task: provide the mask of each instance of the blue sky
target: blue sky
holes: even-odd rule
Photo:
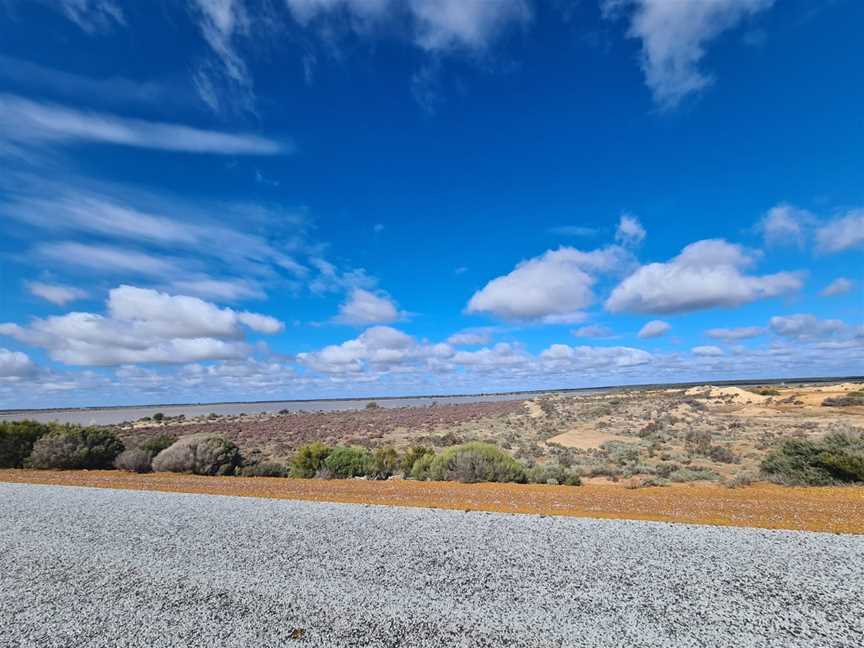
[[[468,392],[764,377],[864,374],[864,79],[859,34],[864,5],[848,0],[554,0],[167,0],[141,5],[104,0],[0,1],[0,268],[0,408]]]

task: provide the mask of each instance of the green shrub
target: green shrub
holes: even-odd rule
[[[844,396],[830,397],[823,400],[822,405],[827,407],[860,406],[864,406],[864,392],[860,391],[853,391],[855,392],[850,392]]]
[[[400,469],[405,477],[411,477],[412,471],[414,466],[417,461],[425,456],[434,455],[435,453],[433,449],[425,446],[412,446],[403,455],[400,465]]]
[[[425,481],[431,479],[430,473],[432,464],[436,457],[435,452],[431,452],[420,455],[413,463],[410,472],[408,476],[412,479],[420,481]]]
[[[153,458],[163,450],[171,446],[177,441],[177,437],[169,434],[161,434],[150,438],[143,442],[138,448],[148,453]]]
[[[332,448],[320,442],[315,442],[301,446],[291,460],[291,476],[302,478],[313,478],[323,466],[328,455],[332,452]]]
[[[400,464],[399,456],[395,449],[388,447],[382,447],[376,449],[373,454],[371,468],[368,474],[371,478],[381,480],[387,479],[396,473],[399,468]]]
[[[154,470],[158,472],[171,472],[190,473],[204,475],[229,475],[234,474],[236,468],[241,462],[241,455],[236,445],[220,436],[206,432],[183,436],[169,447],[163,450],[153,458],[152,465]]]
[[[829,485],[837,483],[853,483],[864,482],[864,437],[859,434],[833,433],[820,440],[789,439],[767,456],[761,464],[762,471],[771,481],[789,485]]]
[[[559,464],[547,464],[535,466],[527,471],[526,478],[529,483],[542,484],[567,485],[576,486],[581,485],[581,479],[575,472],[568,470]]]
[[[52,429],[52,425],[31,421],[2,421],[0,425],[0,468],[22,468],[26,460],[31,454],[34,444],[43,436],[49,433]]]
[[[430,466],[429,475],[431,479],[442,481],[459,481],[465,483],[490,482],[513,482],[524,483],[526,479],[525,469],[521,464],[508,454],[493,445],[479,442],[472,442],[448,448],[434,458]]]
[[[153,421],[160,422],[164,420],[165,416],[162,412],[156,412],[152,417]]]
[[[152,469],[152,458],[151,454],[138,448],[126,449],[118,455],[114,462],[114,466],[120,470],[137,473],[149,473]]]
[[[669,479],[674,482],[710,481],[719,480],[719,476],[713,471],[706,469],[701,469],[681,468],[669,474]]]
[[[366,448],[337,447],[330,452],[323,463],[323,467],[335,478],[345,478],[365,476],[369,474],[373,467],[373,456]]]
[[[27,463],[31,467],[39,469],[110,469],[115,459],[124,449],[123,443],[111,432],[105,429],[70,425],[55,427],[52,431],[38,439],[35,443]]]
[[[245,477],[289,477],[289,469],[280,463],[266,462],[245,466],[239,469],[239,475]]]

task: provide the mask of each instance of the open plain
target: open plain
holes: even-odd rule
[[[313,646],[562,646],[857,647],[864,632],[864,543],[859,536],[623,521],[285,501],[162,493],[0,484],[0,619],[4,645],[26,648],[168,647]]]

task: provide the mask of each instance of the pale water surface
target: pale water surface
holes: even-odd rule
[[[372,400],[384,408],[427,406],[434,403],[448,404],[520,400],[533,397],[537,394],[491,394],[485,395],[422,397],[310,401],[282,401],[251,403],[231,403],[143,406],[54,410],[35,410],[0,413],[0,420],[35,420],[43,422],[73,423],[87,425],[111,425],[134,420],[160,412],[167,416],[184,415],[188,418],[212,413],[227,415],[270,413],[282,410],[314,412],[321,411],[338,411],[362,409]]]

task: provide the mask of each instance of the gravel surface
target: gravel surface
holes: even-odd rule
[[[861,646],[864,635],[864,537],[782,531],[299,502],[213,496],[0,484],[0,646],[128,647],[407,646],[583,646],[592,648],[604,646]]]

